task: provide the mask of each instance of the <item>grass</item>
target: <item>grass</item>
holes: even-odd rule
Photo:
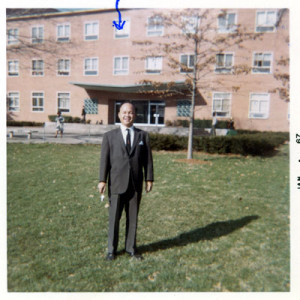
[[[270,157],[251,157],[212,155],[197,153],[195,158],[200,160],[200,164],[189,164],[183,161],[186,153],[154,152],[155,184],[152,192],[143,196],[140,212],[137,243],[145,259],[141,262],[132,260],[122,252],[124,244],[124,216],[121,221],[120,236],[120,254],[114,262],[105,262],[107,242],[107,208],[100,202],[97,190],[100,147],[92,145],[7,144],[7,212],[8,288],[10,292],[158,292],[166,292],[273,291],[290,291],[289,188],[289,150],[287,145],[281,147],[277,155]]]

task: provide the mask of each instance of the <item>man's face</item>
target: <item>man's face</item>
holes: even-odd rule
[[[120,111],[118,115],[121,122],[125,127],[129,128],[133,125],[135,118],[135,110],[132,104],[126,103],[121,106]]]

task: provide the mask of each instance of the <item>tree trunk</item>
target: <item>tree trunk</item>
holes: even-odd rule
[[[192,93],[191,102],[190,121],[189,127],[188,144],[188,148],[187,159],[192,159],[193,157],[193,140],[194,124],[194,120],[195,100],[196,96],[197,78],[197,68],[198,48],[198,39],[196,36],[194,39],[195,48],[194,49],[194,61],[193,80]],[[198,32],[198,30],[196,30],[196,35]]]

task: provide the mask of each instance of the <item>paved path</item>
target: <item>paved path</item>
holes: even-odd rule
[[[26,133],[16,133],[11,139],[7,133],[7,143],[19,143],[30,144],[45,143],[68,144],[101,144],[102,140],[103,134],[92,135],[88,135],[79,133],[65,133],[62,138],[59,136],[55,139],[54,134],[46,133],[44,136],[44,132],[36,132],[38,133],[33,133],[31,139],[28,139]]]
[[[102,142],[103,134],[108,131],[119,127],[116,125],[99,125],[77,124],[72,124],[66,123],[64,127],[64,133],[63,138],[58,137],[54,139],[55,131],[55,123],[51,122],[46,122],[44,127],[7,127],[6,129],[7,143],[23,143],[27,144],[32,143],[49,143],[72,144],[101,144]],[[181,136],[188,136],[188,128],[170,127],[141,126],[140,126],[137,127],[150,132],[165,134],[171,134]],[[194,133],[197,135],[208,136],[210,129],[196,129],[200,132]],[[224,135],[227,133],[227,129],[217,129],[217,135]],[[33,131],[31,139],[27,139],[27,131]],[[14,132],[13,137],[10,137],[10,131]]]

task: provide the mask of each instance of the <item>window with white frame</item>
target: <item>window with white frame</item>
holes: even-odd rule
[[[130,20],[128,19],[126,19],[122,21],[125,21],[125,23],[122,29],[120,29],[120,30],[115,27],[114,28],[114,37],[117,38],[128,38],[130,35]],[[118,22],[116,19],[115,22]]]
[[[70,74],[70,59],[59,59],[58,62],[57,75],[62,76],[69,76]]]
[[[113,71],[114,75],[127,75],[129,71],[129,57],[123,56],[125,57],[115,57],[114,60],[114,69]]]
[[[44,111],[44,93],[42,92],[33,92],[32,95],[32,111],[35,112],[40,112]]]
[[[277,20],[277,11],[275,10],[268,10],[264,11],[257,11],[256,16],[256,32],[274,32]]]
[[[19,92],[9,92],[8,95],[8,110],[11,111],[20,111],[20,99]]]
[[[252,68],[253,73],[271,73],[272,61],[272,55],[273,54],[265,52],[267,53],[260,52],[262,53],[254,53],[253,58],[253,70]]]
[[[8,63],[8,75],[11,76],[18,76],[19,74],[19,61],[17,60],[9,60]]]
[[[70,93],[68,92],[59,92],[57,95],[57,106],[59,111],[64,112],[70,112]]]
[[[34,26],[36,27],[32,27],[32,43],[34,44],[38,43],[42,43],[44,38],[44,27],[42,26]]]
[[[98,75],[98,58],[86,58],[84,61],[84,75]]]
[[[195,34],[198,30],[200,18],[196,16],[186,16],[182,17],[182,33],[187,34]]]
[[[32,60],[32,75],[35,76],[43,76],[44,74],[44,61],[42,60]]]
[[[98,21],[95,21],[91,22],[86,22],[84,26],[84,39],[87,40],[96,40],[98,39],[99,31],[99,23]]]
[[[219,117],[230,117],[230,109],[231,97],[231,93],[221,92],[216,92],[214,93],[213,94],[213,112],[216,112],[216,116]]]
[[[249,118],[267,119],[269,115],[269,107],[270,95],[267,93],[251,93],[250,96],[249,114]]]
[[[162,69],[162,57],[147,57],[146,60],[146,73],[153,74],[157,74],[161,73]]]
[[[62,23],[64,24],[58,24],[57,27],[57,40],[61,42],[66,42],[70,40],[70,24],[66,23]]]
[[[191,112],[191,101],[187,100],[178,100],[177,103],[177,116],[180,117],[189,117]]]
[[[232,71],[233,65],[233,54],[231,53],[219,53],[216,55],[216,59],[215,72],[220,73],[229,73]]]
[[[194,68],[194,60],[195,56],[194,55],[184,54],[180,56],[180,72],[183,73],[189,73],[193,72]]]
[[[218,16],[218,32],[221,33],[230,33],[236,31],[237,27],[236,20],[236,13],[225,13]]]
[[[10,28],[12,29],[8,29],[7,36],[7,41],[8,45],[17,44],[19,41],[19,30],[15,28]]]
[[[163,18],[160,16],[155,16],[148,18],[147,35],[150,36],[161,36],[163,35],[164,27],[163,22]]]

